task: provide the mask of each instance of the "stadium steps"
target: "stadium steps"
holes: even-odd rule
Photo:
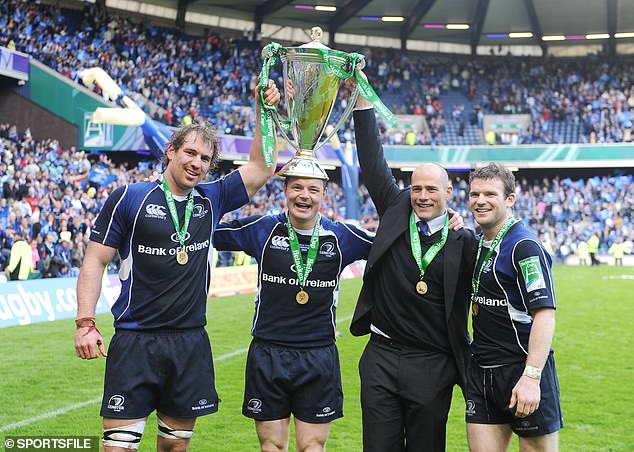
[[[477,127],[470,124],[470,118],[474,111],[473,105],[470,99],[459,91],[453,90],[444,93],[439,96],[443,109],[447,133],[446,131],[447,144],[455,146],[478,145],[483,144],[480,130]],[[464,122],[464,129],[463,136],[459,136],[460,121],[454,120],[452,114],[454,106],[464,105],[464,108],[461,117]]]

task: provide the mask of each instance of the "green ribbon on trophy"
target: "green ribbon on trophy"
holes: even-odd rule
[[[261,72],[258,78],[259,83],[260,109],[259,119],[260,123],[262,139],[262,150],[266,166],[269,167],[273,164],[273,160],[275,144],[275,131],[273,123],[273,113],[277,108],[273,105],[269,105],[265,102],[264,95],[265,88],[268,88],[269,74],[270,69],[274,66],[280,53],[281,45],[277,43],[273,42],[265,47],[262,53],[264,55],[264,60]]]
[[[355,76],[358,85],[360,95],[372,103],[374,108],[385,121],[392,126],[396,126],[395,116],[380,99],[367,80],[361,74],[357,68],[359,63],[365,60],[364,56],[356,52],[349,53],[341,52],[334,50],[320,49],[325,63],[336,76],[342,79],[346,79]],[[351,67],[350,74],[342,68],[332,63],[330,57],[337,56],[341,58],[346,58],[349,62]]]

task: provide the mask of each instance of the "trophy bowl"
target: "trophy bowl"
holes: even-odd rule
[[[352,112],[359,93],[358,85],[353,91],[342,116],[324,140],[320,142],[333,110],[342,81],[349,77],[354,77],[355,71],[364,68],[365,61],[362,55],[350,54],[330,49],[321,43],[322,30],[315,26],[311,31],[312,42],[296,47],[278,47],[276,56],[272,54],[270,45],[264,48],[263,55],[265,59],[279,56],[283,64],[284,89],[288,119],[282,119],[276,109],[272,109],[272,117],[280,133],[298,153],[277,173],[281,176],[286,177],[291,176],[313,178],[328,180],[328,177],[315,158],[315,151],[324,145],[343,125]]]

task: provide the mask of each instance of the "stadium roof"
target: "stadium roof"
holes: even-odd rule
[[[306,40],[306,30],[315,25],[321,26],[327,34],[326,42],[340,44],[361,45],[454,53],[471,53],[488,54],[502,46],[512,46],[519,51],[513,54],[540,54],[548,48],[549,53],[577,55],[604,49],[620,53],[634,53],[634,0],[187,0],[152,0],[140,2],[124,0],[105,0],[108,7],[130,10],[133,4],[143,5],[137,12],[153,15],[152,11],[161,10],[165,17],[172,15],[180,26],[190,23],[236,29],[261,29],[264,39],[287,41]],[[404,18],[399,22],[386,22],[380,19],[387,16]],[[336,11],[315,10],[316,5],[336,7]],[[508,33],[531,33],[517,37]],[[462,27],[447,27],[448,23]]]

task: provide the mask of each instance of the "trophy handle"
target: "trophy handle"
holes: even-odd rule
[[[292,147],[298,151],[300,150],[291,139],[285,130],[289,128],[290,121],[284,121],[279,118],[277,108],[271,109],[271,115],[278,131],[280,132],[283,137]]]
[[[341,128],[343,124],[348,118],[352,112],[356,103],[360,90],[357,84],[353,93],[350,98],[347,106],[342,116],[333,129],[327,136],[323,142],[319,144],[315,147],[315,151],[319,149],[328,142],[337,131]]]

